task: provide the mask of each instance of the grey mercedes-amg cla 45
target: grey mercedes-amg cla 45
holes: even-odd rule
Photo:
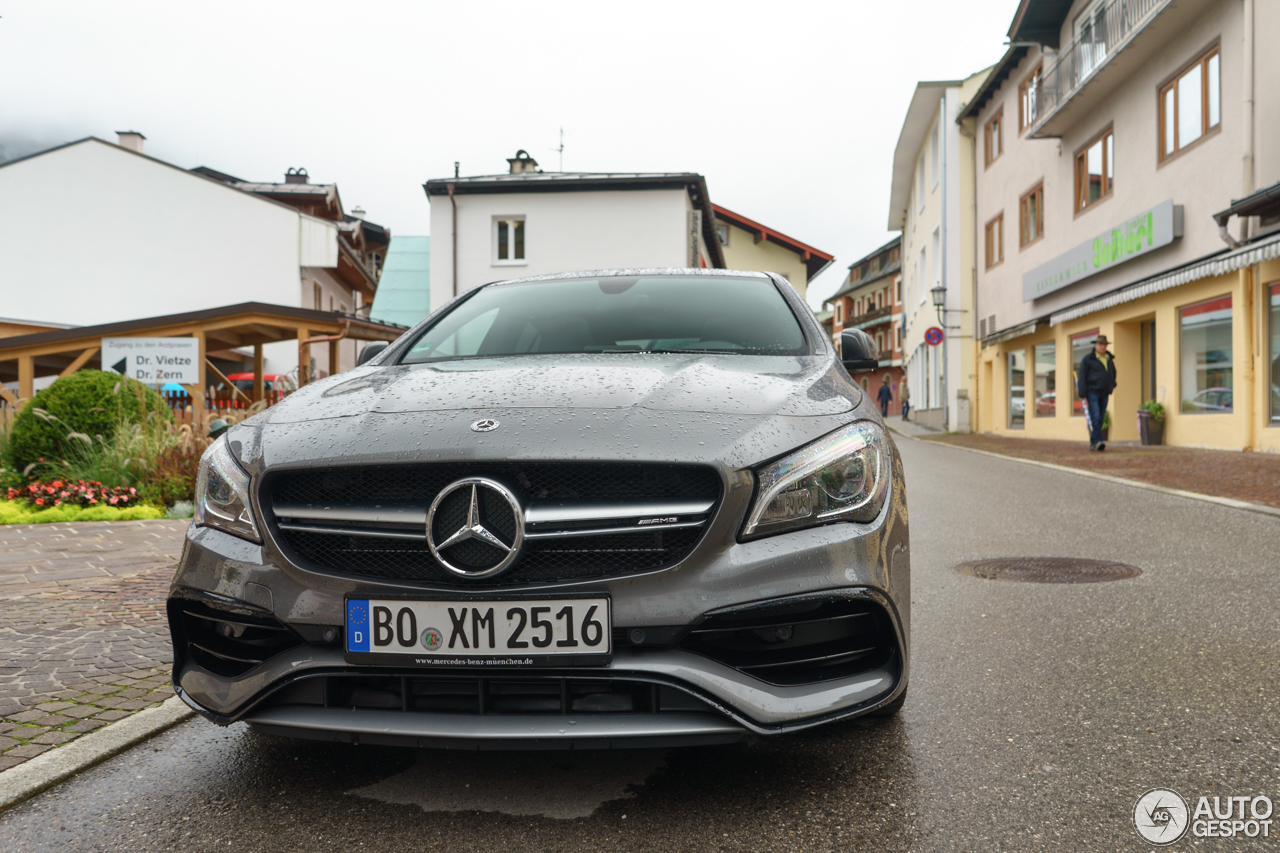
[[[874,404],[847,370],[875,369],[877,355],[864,332],[844,333],[842,361],[810,310],[786,281],[773,275],[717,270],[613,270],[497,282],[455,299],[353,370],[316,382],[231,429],[208,449],[200,464],[196,510],[168,602],[177,692],[188,704],[217,724],[245,721],[259,732],[338,741],[481,749],[614,747],[729,742],[747,733],[777,734],[865,714],[893,714],[906,694],[909,661],[910,553],[902,465]]]

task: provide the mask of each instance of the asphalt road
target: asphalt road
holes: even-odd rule
[[[728,747],[609,753],[466,754],[318,744],[256,736],[242,726],[222,729],[196,719],[0,816],[0,851],[294,850],[607,851],[773,850],[1146,851],[1130,820],[1136,799],[1149,788],[1168,787],[1188,798],[1265,794],[1280,803],[1279,621],[1280,520],[903,438],[913,535],[914,591],[914,673],[908,702],[898,719],[847,723],[781,739],[753,739]],[[1059,585],[989,581],[958,575],[952,566],[971,559],[1034,555],[1120,560],[1143,568],[1141,577],[1110,583]],[[1280,810],[1271,839],[1195,839],[1188,835],[1172,849],[1280,850]]]

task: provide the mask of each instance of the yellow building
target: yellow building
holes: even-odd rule
[[[716,204],[712,204],[716,220],[716,229],[727,269],[778,273],[788,280],[803,298],[807,295],[807,284],[835,260],[833,256]]]
[[[1077,0],[1067,3],[1022,0],[1009,33],[1011,47],[961,114],[977,127],[977,224],[978,430],[1002,435],[1087,441],[1087,426],[1074,381],[1075,370],[1099,333],[1109,338],[1119,381],[1110,401],[1110,441],[1139,439],[1139,405],[1156,400],[1165,408],[1163,439],[1166,444],[1280,452],[1280,183],[1280,100],[1263,95],[1280,80],[1280,55],[1254,49],[1255,33],[1280,31],[1280,5],[1222,0],[1150,4],[1120,15],[1119,0]]]

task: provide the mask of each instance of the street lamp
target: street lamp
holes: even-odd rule
[[[944,309],[947,291],[946,288],[940,284],[931,289],[930,293],[932,298],[932,302],[937,312],[939,325],[945,326]]]

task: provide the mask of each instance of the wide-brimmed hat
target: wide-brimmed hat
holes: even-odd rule
[[[1093,343],[1101,343],[1105,345],[1109,345],[1109,341],[1106,335],[1099,335],[1094,339]]]

